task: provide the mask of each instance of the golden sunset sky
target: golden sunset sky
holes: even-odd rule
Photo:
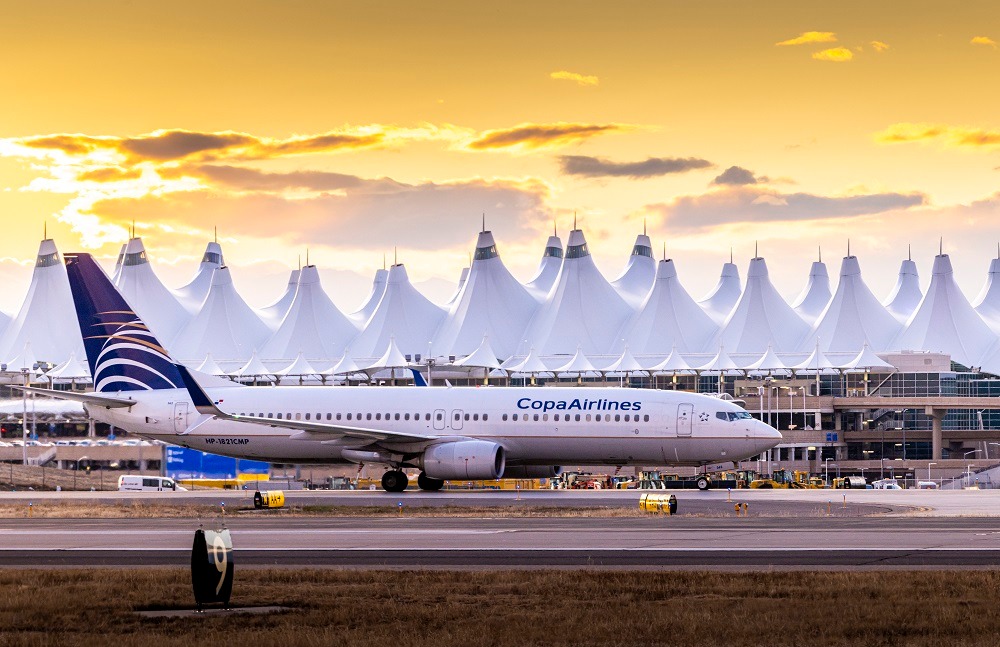
[[[554,221],[564,239],[575,213],[599,265],[610,279],[619,273],[645,220],[658,255],[663,244],[695,298],[710,289],[731,249],[743,275],[756,243],[780,291],[791,299],[802,287],[819,245],[835,278],[849,238],[869,284],[881,299],[889,290],[910,243],[925,285],[941,236],[967,296],[976,296],[1000,237],[1000,49],[1000,5],[994,2],[605,2],[504,2],[494,6],[440,2],[4,2],[0,33],[0,213],[4,234],[0,246],[0,309],[14,310],[22,298],[44,222],[62,251],[88,250],[112,259],[134,221],[164,282],[175,288],[191,276],[215,226],[238,286],[254,306],[274,299],[305,249],[324,273],[327,290],[345,311],[357,306],[384,254],[397,256],[427,295],[443,300],[467,261],[484,213],[510,269],[522,280],[530,278]]]

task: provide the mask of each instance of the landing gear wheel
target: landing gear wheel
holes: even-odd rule
[[[423,472],[421,472],[418,477],[417,482],[419,489],[426,491],[437,491],[441,490],[444,484],[444,480],[430,478]]]
[[[381,482],[383,489],[388,492],[397,493],[403,492],[407,487],[408,483],[408,479],[405,473],[400,470],[391,470],[385,472],[382,477]]]
[[[702,491],[707,491],[710,486],[710,482],[707,477],[701,476],[696,481],[697,488]]]

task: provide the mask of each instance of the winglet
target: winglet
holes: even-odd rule
[[[424,387],[428,386],[428,383],[419,371],[415,369],[411,368],[411,373],[412,371],[414,381],[414,385],[420,387]]]
[[[218,415],[222,413],[201,386],[197,382],[186,367],[180,364],[175,364],[179,373],[196,409],[202,414]]]

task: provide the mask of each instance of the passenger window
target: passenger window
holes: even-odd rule
[[[649,415],[647,414],[646,413],[643,417],[644,422],[649,422]]]
[[[534,414],[534,421],[538,421],[539,419],[539,414],[535,413],[537,414]]]
[[[372,418],[372,414],[371,413],[367,413],[366,415],[366,419],[369,420],[373,419]]]
[[[479,417],[479,414],[473,414],[473,421],[478,421]]]
[[[502,421],[507,421],[508,419],[508,414],[504,413],[506,414],[502,414]]]
[[[590,422],[592,418],[591,414],[586,414],[586,418],[585,418],[587,422]]]
[[[615,414],[615,421],[618,422],[620,421],[620,414]]]
[[[398,421],[399,419],[400,421],[400,415],[401,414],[397,413],[394,415],[394,419]]]
[[[595,421],[597,422],[601,422],[602,418],[601,414],[596,414],[595,417]]]
[[[439,413],[436,415],[436,419],[440,421],[441,420],[443,420],[443,414]]]
[[[485,421],[489,420],[488,419],[488,414],[485,414],[485,412],[482,416],[482,420]]]
[[[543,414],[542,419],[544,421],[548,421],[548,414]]]
[[[512,414],[512,419],[513,421],[517,421],[518,419],[518,414],[516,413],[514,414]]]
[[[470,414],[466,413],[465,415],[464,413],[464,419],[465,421],[469,421],[470,419]]]
[[[557,423],[560,419],[559,414],[554,414],[553,418]]]
[[[459,421],[461,419],[461,415],[457,413],[454,414],[454,419],[455,421]]]
[[[381,413],[376,413],[375,415],[375,419],[377,420],[381,420]]]
[[[581,416],[580,414],[576,414],[575,417],[575,421],[579,422],[581,420]]]
[[[349,420],[353,419],[352,418],[352,414],[351,413],[347,413],[346,415],[346,419]]]
[[[305,419],[308,420],[312,419],[311,418],[311,414],[310,413],[306,413],[305,415]]]
[[[409,419],[410,421],[410,413],[405,413],[404,416],[404,420],[408,421]]]
[[[336,416],[336,420],[341,420],[341,413],[337,413]]]

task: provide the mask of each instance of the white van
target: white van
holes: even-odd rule
[[[118,480],[118,491],[154,491],[158,492],[169,491],[186,491],[186,489],[177,485],[173,479],[167,477],[128,475],[121,475]]]

